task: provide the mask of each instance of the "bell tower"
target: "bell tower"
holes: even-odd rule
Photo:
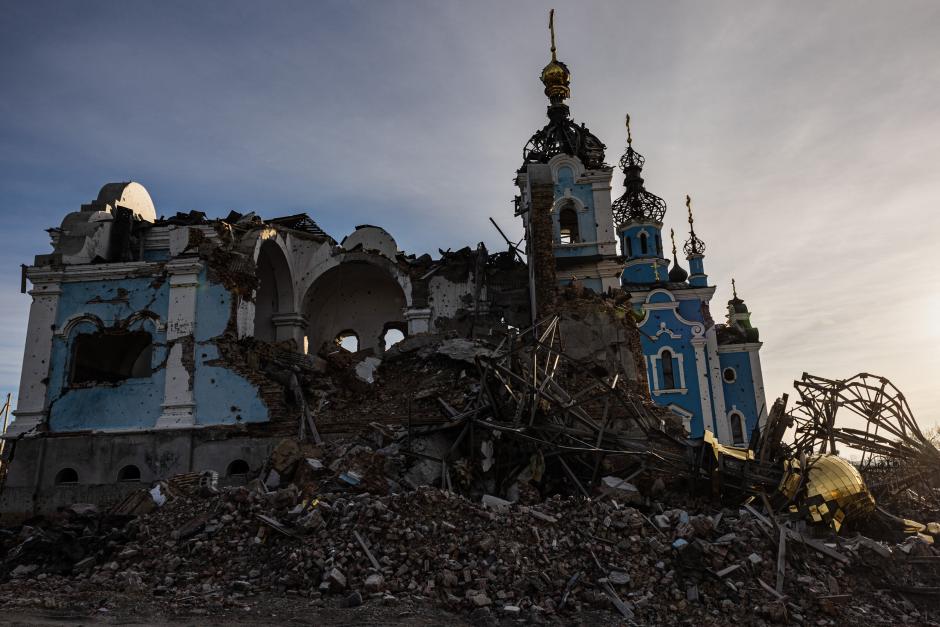
[[[529,260],[553,258],[555,279],[560,286],[576,282],[597,292],[618,288],[621,268],[618,264],[610,195],[612,168],[605,163],[605,145],[583,124],[578,124],[571,119],[569,106],[571,73],[566,64],[558,60],[555,43],[554,14],[552,9],[549,18],[551,60],[543,69],[540,78],[549,101],[547,111],[548,123],[530,138],[523,151],[523,163],[517,173],[516,182],[520,191],[517,212],[524,220]],[[535,192],[536,181],[550,185],[550,195]],[[536,225],[544,220],[545,228],[540,230]]]

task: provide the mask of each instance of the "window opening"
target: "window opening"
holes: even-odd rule
[[[673,365],[673,355],[668,349],[662,353],[661,359],[662,363],[663,381],[664,389],[676,389]]]
[[[405,338],[404,333],[400,330],[396,328],[390,328],[383,334],[384,349],[387,350]]]
[[[569,206],[562,209],[559,214],[560,239],[562,244],[571,244],[580,241],[577,213],[574,208]]]
[[[128,379],[149,377],[152,373],[151,363],[153,347],[151,335],[147,331],[117,332],[102,331],[94,333],[85,333],[77,335],[73,341],[71,374],[70,379],[71,384],[98,383],[117,383]]]
[[[646,233],[641,233],[639,236],[640,245],[641,253],[642,255],[648,254],[648,237]]]
[[[359,348],[359,339],[357,334],[352,331],[345,331],[338,334],[334,341],[339,348],[352,353],[358,352]]]
[[[245,477],[249,472],[250,468],[247,461],[240,459],[236,459],[229,464],[226,472],[226,476],[231,477]]]
[[[658,250],[660,254],[661,253],[663,252],[661,235],[657,233],[656,238],[656,250],[653,251],[655,254]]]
[[[625,237],[624,241],[626,245],[626,253],[628,257],[632,257],[633,255],[632,246],[632,242],[631,238],[628,236],[626,237]]]
[[[726,382],[731,383],[736,380],[736,373],[734,369],[730,367],[723,369],[723,377]]]
[[[744,437],[743,420],[741,414],[734,411],[730,416],[732,436],[733,443],[738,446],[742,446],[744,443]]]
[[[56,474],[55,481],[56,485],[63,485],[78,484],[78,475],[76,470],[72,468],[63,468]]]
[[[134,465],[126,465],[119,471],[118,478],[118,482],[139,482],[141,478],[141,474],[139,468]]]

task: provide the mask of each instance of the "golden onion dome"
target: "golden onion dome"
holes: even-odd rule
[[[825,522],[838,532],[845,520],[860,520],[875,510],[875,502],[858,470],[848,461],[835,455],[825,454],[811,456],[806,459],[806,467],[802,469],[798,460],[789,460],[780,491],[790,499],[795,499],[795,503],[791,510],[799,511],[815,522]]]
[[[541,81],[545,87],[545,94],[551,99],[557,98],[566,99],[570,96],[570,72],[565,64],[555,59],[553,54],[553,59],[546,65],[541,74]]]

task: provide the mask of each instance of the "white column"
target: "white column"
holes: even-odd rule
[[[711,399],[706,357],[705,350],[706,339],[702,337],[690,339],[690,343],[693,347],[695,351],[695,361],[700,394],[700,399],[702,411],[703,428],[709,430],[714,429]]]
[[[404,317],[407,323],[408,335],[410,336],[422,333],[426,333],[430,332],[431,308],[409,308],[404,311]]]
[[[167,263],[166,268],[169,274],[169,300],[166,329],[166,342],[170,349],[166,362],[165,394],[162,414],[157,422],[156,428],[169,428],[192,427],[195,423],[195,405],[193,393],[194,363],[195,358],[194,341],[196,302],[199,274],[203,265],[199,260],[179,259]]]
[[[8,429],[6,436],[14,437],[27,432],[43,423],[47,416],[47,388],[52,352],[54,329],[61,291],[61,273],[41,275],[37,274],[29,277],[34,287],[29,293],[33,299],[30,309],[19,391],[17,401],[17,408],[13,413],[15,420]]]
[[[749,351],[749,355],[755,399],[755,406],[758,413],[758,426],[762,429],[766,422],[769,410],[766,404],[766,399],[758,345],[757,349]]]
[[[719,361],[717,337],[714,325],[706,331],[706,347],[714,408],[716,418],[715,422],[717,431],[716,435],[722,444],[733,444],[724,396],[720,360]]]
[[[613,222],[611,194],[611,172],[599,176],[592,181],[592,192],[597,230],[598,252],[603,255],[617,255],[616,234]]]

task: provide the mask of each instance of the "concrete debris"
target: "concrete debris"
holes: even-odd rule
[[[219,616],[237,617],[248,601],[269,595],[300,595],[337,608],[427,602],[475,620],[500,616],[535,623],[553,615],[563,624],[584,615],[599,623],[612,623],[621,618],[641,624],[713,623],[782,624],[798,615],[815,625],[866,620],[866,624],[924,622],[928,615],[904,597],[882,593],[885,584],[927,591],[938,584],[928,569],[908,563],[912,559],[940,561],[940,551],[914,537],[894,552],[867,537],[808,540],[846,557],[846,564],[809,545],[786,556],[787,576],[781,596],[763,582],[775,578],[777,542],[763,521],[746,509],[720,508],[664,487],[660,501],[648,496],[635,508],[598,491],[600,499],[558,495],[521,504],[484,493],[477,502],[438,487],[407,488],[401,484],[406,451],[381,438],[360,437],[331,442],[283,475],[280,487],[269,491],[261,484],[218,488],[218,493],[182,492],[165,483],[165,505],[138,516],[112,514],[95,508],[73,507],[2,536],[0,604],[42,603],[67,586],[74,603],[97,607],[99,589],[112,589],[111,598],[163,607],[170,600],[177,616],[196,616],[208,606]],[[346,481],[351,472],[359,472],[359,484]],[[314,477],[309,460],[319,460]],[[283,448],[277,460],[284,467]]]

